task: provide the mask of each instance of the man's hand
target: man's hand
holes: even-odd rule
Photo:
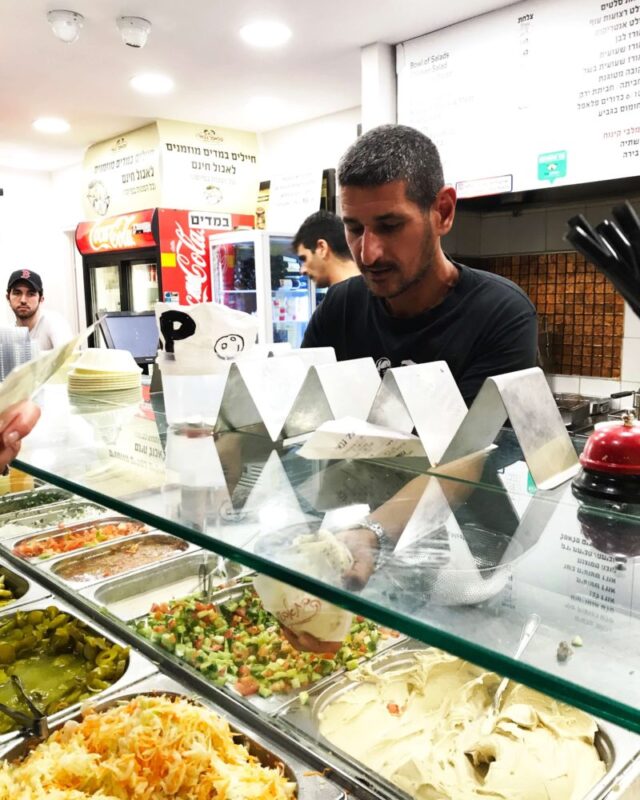
[[[291,629],[281,625],[282,633],[289,642],[296,650],[304,652],[304,651],[313,652],[319,654],[326,654],[330,657],[336,654],[342,645],[342,642],[330,642],[322,641],[310,634],[304,633],[297,634]]]
[[[342,577],[346,588],[353,591],[359,591],[364,587],[375,570],[375,566],[378,552],[378,542],[374,533],[364,528],[351,528],[336,534],[336,539],[346,546],[353,558],[353,565]]]
[[[351,568],[342,576],[346,588],[353,590],[359,590],[365,586],[375,569],[378,547],[378,543],[375,534],[367,529],[353,528],[337,533],[336,537],[351,553],[353,560]],[[307,633],[297,633],[281,624],[283,634],[289,642],[296,650],[312,652],[332,657],[340,648],[343,642],[327,641],[322,641]]]
[[[0,416],[0,471],[5,469],[8,465],[19,453],[22,439],[30,433],[40,416],[40,408],[30,401],[24,401],[7,408]]]

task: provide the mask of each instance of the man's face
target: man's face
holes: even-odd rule
[[[341,188],[341,206],[348,245],[370,291],[380,298],[391,299],[399,296],[423,280],[431,270],[435,255],[437,238],[431,209],[423,210],[415,203],[407,199],[404,180],[373,187],[346,186]]]
[[[11,308],[17,318],[23,320],[27,320],[35,315],[43,299],[41,295],[26,282],[16,282],[7,293],[7,298]]]
[[[311,250],[300,244],[297,248],[297,256],[300,263],[300,272],[307,275],[316,284],[317,288],[326,288],[330,285],[329,278],[326,271],[326,266],[322,258],[318,248]]]

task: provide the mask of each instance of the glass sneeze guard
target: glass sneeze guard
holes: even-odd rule
[[[299,445],[286,446],[245,432],[214,434],[192,427],[168,428],[158,394],[150,404],[126,406],[88,399],[77,409],[63,385],[47,385],[38,400],[44,410],[40,424],[26,442],[17,466],[37,477],[140,520],[412,636],[515,679],[640,733],[640,572],[640,513],[594,510],[578,503],[568,483],[551,492],[537,492],[512,434],[504,430],[490,456],[467,460],[448,475],[427,474],[421,460],[351,461],[309,461],[298,456]],[[344,531],[368,513],[382,521],[398,543],[358,591],[346,588],[340,579],[327,583],[288,568],[279,554],[300,533],[321,529]],[[520,662],[512,659],[524,621],[534,611],[542,618],[540,629]],[[566,660],[558,660],[560,642],[572,645],[573,654]],[[366,543],[366,530],[355,533]]]

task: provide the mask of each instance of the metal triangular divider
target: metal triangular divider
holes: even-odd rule
[[[224,390],[215,430],[219,431],[242,430],[250,429],[252,433],[269,436],[273,442],[282,438],[283,425],[304,381],[308,368],[302,360],[296,356],[279,357],[235,362],[231,365]]]
[[[492,444],[505,421],[509,419],[534,481],[539,489],[546,490],[559,485],[574,476],[580,470],[577,456],[542,370],[536,367],[493,377],[486,380],[464,420],[441,457],[438,472],[443,473],[442,466],[486,449]]]
[[[374,401],[367,422],[410,434],[414,429],[421,440],[430,464],[437,464],[455,433],[462,424],[467,412],[467,407],[448,366],[443,360],[416,365],[410,365],[387,370]]]
[[[358,419],[366,420],[380,385],[380,379],[373,358],[363,358],[311,366],[284,425],[284,436],[292,437],[311,432],[327,421],[344,417],[354,417]]]
[[[255,532],[261,535],[280,531],[286,527],[307,522],[311,519],[302,509],[297,496],[290,482],[277,450],[273,450],[265,463],[261,473],[244,505],[243,511],[257,523],[259,529]]]
[[[242,360],[232,363],[227,378],[214,431],[248,430],[254,434],[268,436],[274,442],[283,438],[284,423],[302,386],[307,373],[311,367],[336,362],[333,348],[322,347],[300,350],[282,356]]]

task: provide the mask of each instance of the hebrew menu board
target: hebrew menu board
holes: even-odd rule
[[[440,148],[447,182],[455,184],[461,198],[634,176],[640,173],[640,0],[535,0],[525,1],[401,44],[397,46],[398,121],[424,131]]]

